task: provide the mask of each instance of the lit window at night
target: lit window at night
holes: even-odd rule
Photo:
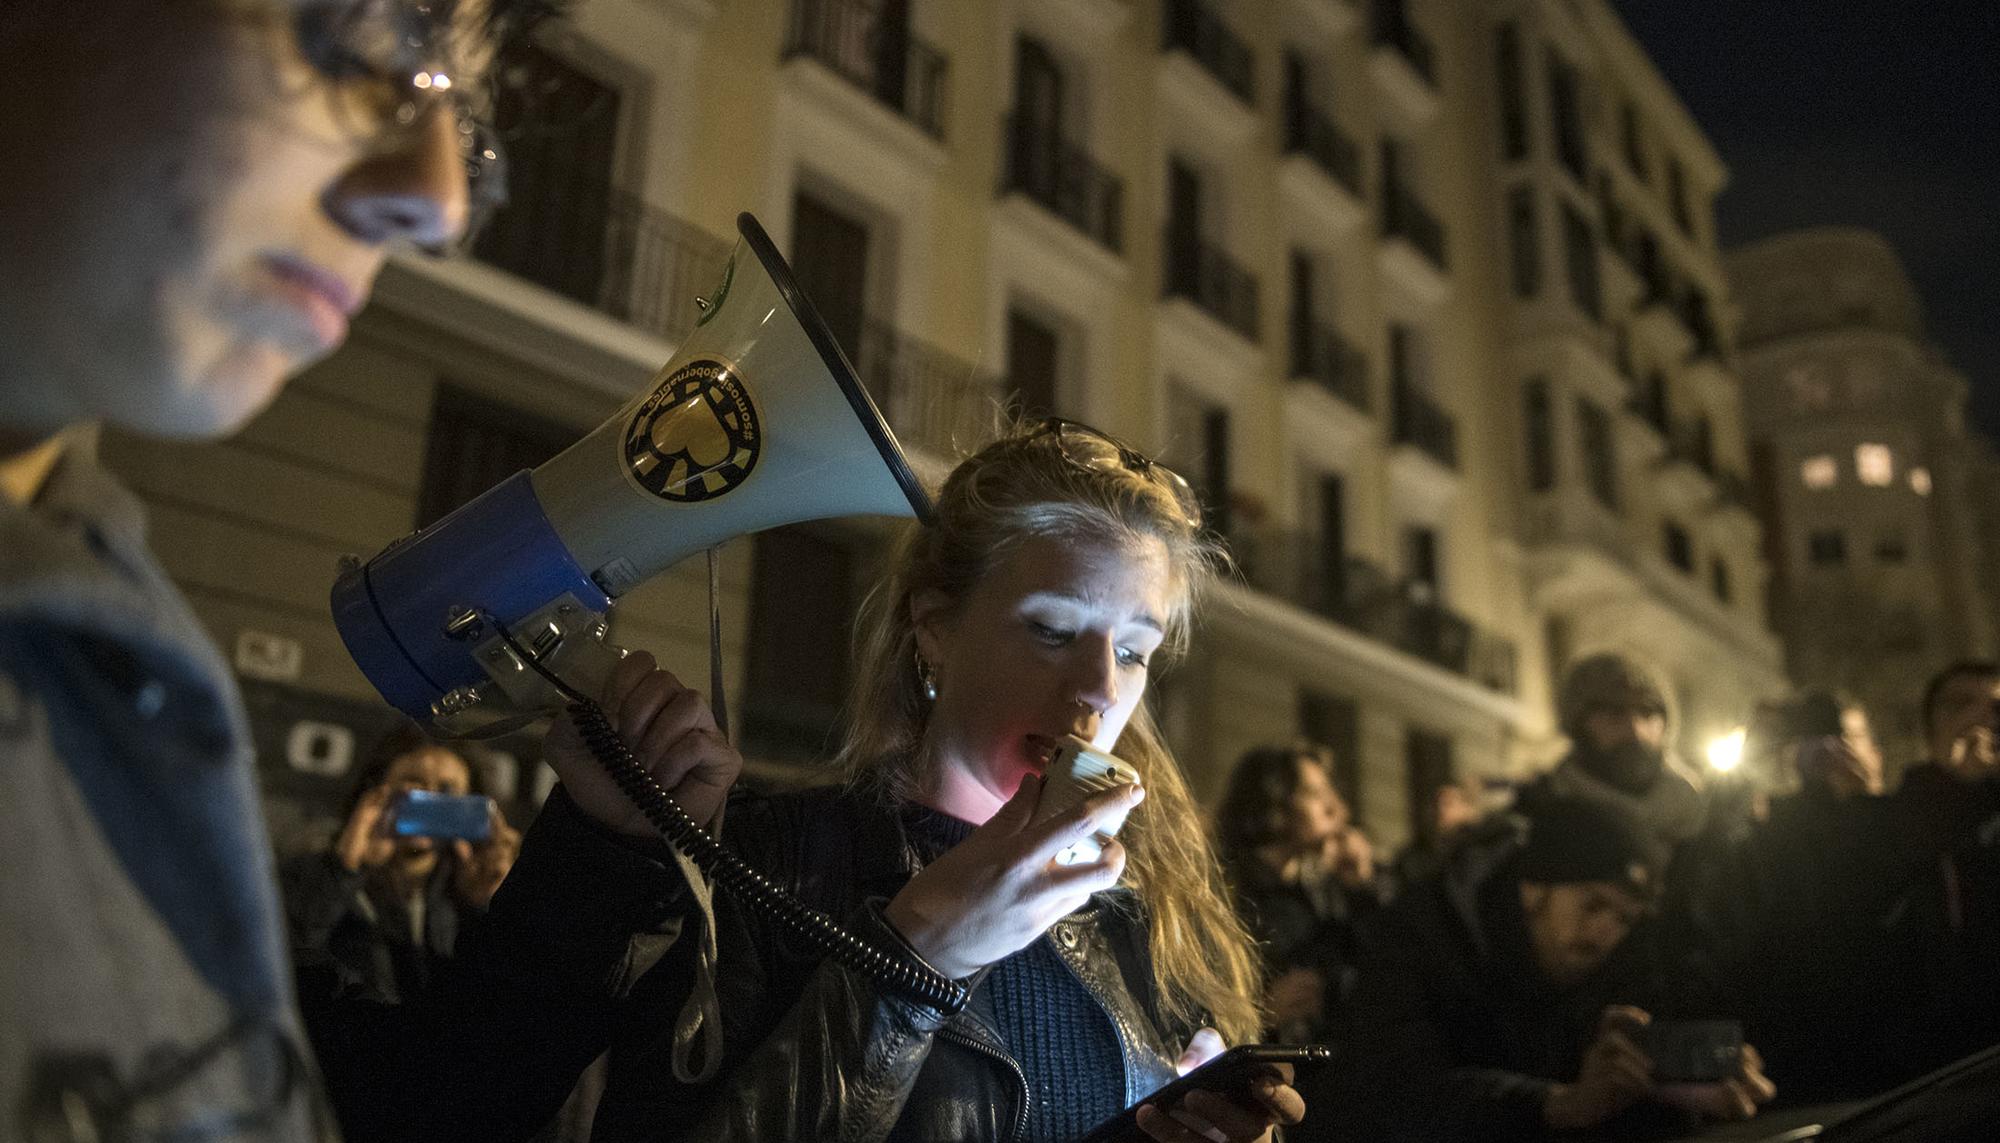
[[[1909,479],[1911,489],[1919,496],[1928,496],[1932,490],[1932,478],[1927,468],[1917,467],[1910,470]]]
[[[1886,487],[1893,483],[1893,460],[1891,451],[1886,445],[1870,443],[1856,446],[1855,454],[1857,476],[1863,484],[1880,487]]]
[[[1838,472],[1837,463],[1831,455],[1817,455],[1809,458],[1802,462],[1800,471],[1803,484],[1809,489],[1821,490],[1833,487],[1837,480]]]

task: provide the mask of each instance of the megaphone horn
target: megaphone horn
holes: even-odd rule
[[[790,523],[849,515],[929,516],[931,503],[897,441],[829,330],[758,222],[746,212],[737,219],[740,238],[716,287],[696,301],[701,317],[673,357],[638,395],[585,438],[534,470],[516,474],[434,524],[343,570],[331,593],[335,623],[356,663],[391,705],[445,733],[493,732],[560,705],[541,677],[484,627],[490,621],[549,654],[581,635],[600,635],[609,601],[686,557],[740,535]]]

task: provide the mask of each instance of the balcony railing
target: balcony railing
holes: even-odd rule
[[[882,0],[792,0],[791,16],[781,58],[804,56],[813,58],[903,116],[932,137],[942,137],[949,60],[944,55],[909,32],[908,27],[890,17]]]
[[[867,319],[852,359],[857,373],[900,440],[937,455],[952,459],[994,438],[1001,403],[999,381],[978,371],[974,365],[876,319]]]
[[[1432,587],[1412,581],[1397,582],[1378,565],[1331,549],[1320,536],[1309,533],[1269,529],[1231,534],[1230,550],[1251,587],[1501,693],[1513,694],[1516,687],[1516,650],[1510,641],[1483,630],[1435,600]]]
[[[1164,0],[1163,25],[1163,50],[1184,50],[1228,90],[1247,103],[1254,102],[1254,58],[1248,46],[1233,33],[1222,19],[1199,0]]]
[[[1367,358],[1330,327],[1314,322],[1304,315],[1295,313],[1292,318],[1292,377],[1307,379],[1359,411],[1372,411],[1368,381]]]
[[[1395,182],[1385,180],[1383,194],[1382,232],[1385,238],[1404,238],[1441,272],[1447,268],[1444,231],[1441,223],[1407,190]]]
[[[1357,144],[1338,129],[1330,118],[1297,96],[1287,101],[1285,112],[1285,152],[1305,155],[1330,177],[1357,197],[1362,196],[1361,154]]]
[[[537,194],[520,196],[494,216],[472,247],[472,257],[668,340],[676,340],[692,328],[699,314],[693,299],[718,285],[731,245],[696,226],[631,196],[597,184],[523,180],[523,184],[538,187]]]
[[[1166,242],[1164,296],[1187,298],[1251,341],[1258,340],[1258,282],[1250,272],[1233,262],[1221,249],[1204,242],[1176,237],[1170,230]]]
[[[1455,422],[1449,414],[1409,383],[1398,383],[1393,390],[1393,435],[1396,443],[1412,445],[1450,469],[1456,469],[1458,460]]]
[[[1686,420],[1672,423],[1667,434],[1667,457],[1671,460],[1689,465],[1708,476],[1713,477],[1717,470],[1714,453],[1712,430],[1705,420]]]
[[[1005,122],[1003,192],[1018,192],[1043,206],[1113,253],[1122,252],[1123,186],[1121,178],[1099,166],[1085,151],[1012,115]]]
[[[1680,310],[1683,323],[1687,328],[1692,339],[1690,357],[1695,358],[1719,357],[1721,352],[1720,336],[1713,319],[1707,297],[1698,290],[1690,288],[1681,300]]]
[[[1434,47],[1411,21],[1407,9],[1407,0],[1375,0],[1372,8],[1371,42],[1397,50],[1424,81],[1434,87],[1437,83]]]
[[[1655,377],[1641,385],[1628,402],[1629,409],[1642,421],[1663,437],[1669,435],[1671,423],[1664,384]]]

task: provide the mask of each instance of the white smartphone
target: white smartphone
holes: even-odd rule
[[[1132,765],[1074,736],[1067,736],[1054,741],[1035,821],[1041,821],[1061,813],[1093,794],[1127,784],[1140,785],[1140,775]],[[1115,820],[1106,823],[1089,837],[1082,839],[1061,851],[1056,858],[1057,864],[1070,865],[1096,861],[1105,846],[1122,826],[1125,814],[1120,813]]]

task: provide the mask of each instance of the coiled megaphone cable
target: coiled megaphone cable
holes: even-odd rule
[[[910,958],[883,949],[853,933],[825,913],[808,906],[730,853],[696,823],[638,763],[598,703],[563,681],[523,648],[501,623],[481,613],[511,651],[568,700],[568,714],[596,760],[660,836],[744,905],[780,923],[841,965],[947,1014],[958,1014],[970,1000],[967,987]]]

